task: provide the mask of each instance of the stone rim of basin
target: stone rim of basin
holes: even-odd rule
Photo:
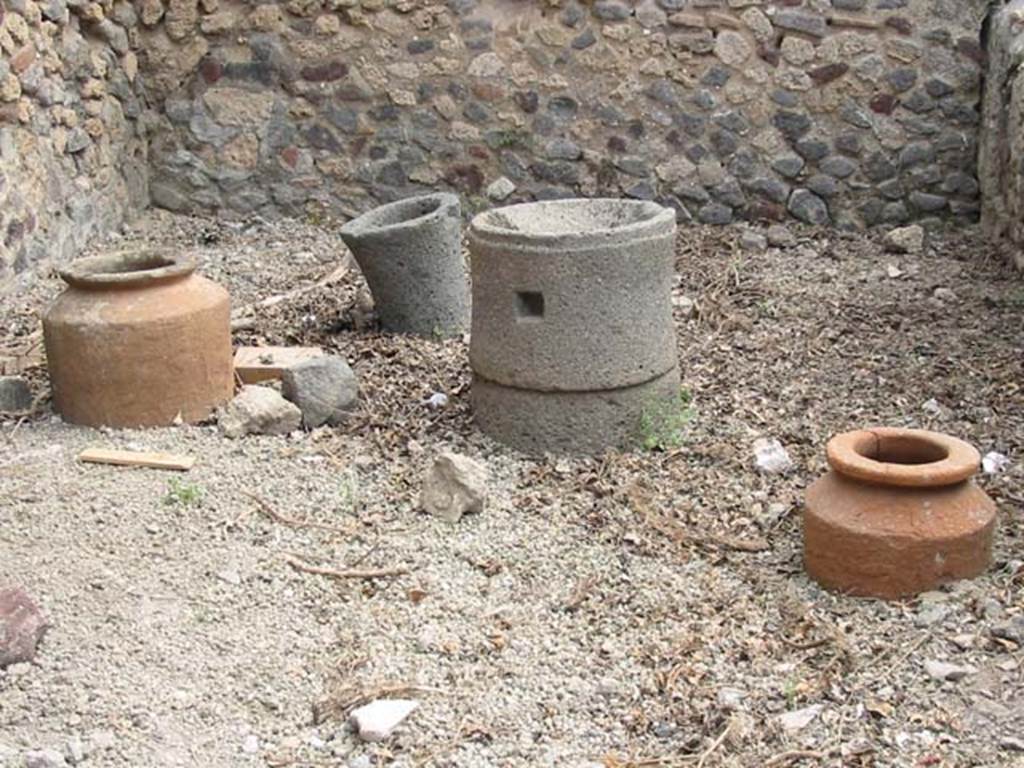
[[[977,473],[980,463],[980,454],[973,446],[955,437],[926,430],[900,428],[879,427],[843,433],[832,438],[826,448],[828,462],[834,470],[845,476],[889,486],[914,487],[936,487],[956,484],[968,479]]]
[[[562,244],[582,248],[606,245],[618,239],[634,241],[639,237],[655,237],[673,232],[676,225],[675,211],[651,201],[610,198],[575,198],[571,199],[522,203],[482,212],[473,218],[470,229],[473,236],[482,240],[496,240],[508,243],[555,245]]]
[[[452,193],[432,193],[399,200],[373,209],[348,222],[340,228],[340,234],[345,238],[363,239],[382,234],[389,234],[408,229],[414,229],[433,219],[444,217],[459,217],[460,202],[458,196]]]
[[[102,255],[79,259],[59,270],[60,277],[71,286],[87,289],[97,289],[123,287],[135,288],[185,278],[197,269],[197,260],[193,255],[159,248],[147,248],[128,249]]]

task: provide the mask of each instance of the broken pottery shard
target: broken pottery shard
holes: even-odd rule
[[[220,425],[226,436],[236,438],[249,434],[281,435],[289,433],[299,428],[302,420],[302,414],[298,407],[284,399],[277,391],[266,387],[254,386],[245,386],[239,395],[232,400],[224,410],[220,419]]]
[[[285,370],[311,360],[324,356],[323,350],[318,347],[240,347],[234,355],[234,371],[243,384],[254,384],[259,382],[281,378]]]
[[[419,702],[412,700],[383,700],[378,700],[354,710],[350,716],[350,721],[357,731],[360,739],[369,742],[375,742],[387,739],[400,724],[414,711],[419,707]]]
[[[777,439],[762,438],[754,442],[755,462],[757,469],[768,474],[780,474],[790,471],[793,467],[793,462],[785,449]]]
[[[49,626],[39,609],[22,589],[18,588],[0,590],[0,669],[14,664],[27,662],[33,659],[38,645]]]
[[[426,475],[421,496],[421,505],[426,511],[449,522],[457,522],[464,514],[472,512],[482,512],[487,497],[488,473],[486,468],[470,458],[453,453],[443,453],[436,459]]]

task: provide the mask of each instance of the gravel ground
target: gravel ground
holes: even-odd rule
[[[84,752],[85,766],[555,766],[568,768],[666,766],[1024,766],[1024,283],[972,230],[936,235],[920,257],[883,254],[879,237],[793,229],[798,245],[754,254],[737,248],[738,229],[687,229],[679,237],[677,320],[683,377],[695,410],[680,446],[590,459],[528,459],[474,433],[467,402],[469,379],[465,343],[389,337],[370,328],[356,271],[327,286],[315,285],[346,260],[342,244],[328,228],[296,223],[213,223],[152,213],[120,238],[199,249],[206,274],[230,288],[237,306],[301,289],[244,317],[237,343],[320,344],[347,358],[361,379],[362,405],[346,426],[277,438],[224,439],[213,424],[136,432],[66,426],[49,413],[44,367],[27,370],[40,406],[35,417],[0,424],[0,584],[24,584],[54,623],[35,661],[0,672],[0,765],[21,766],[27,750]],[[801,573],[799,513],[804,488],[824,471],[823,445],[831,434],[874,423],[944,430],[1011,458],[1008,470],[979,479],[1001,510],[995,564],[987,575],[904,603],[849,599],[822,591]],[[486,511],[449,526],[416,509],[421,478],[433,455],[449,448],[486,463],[493,487]],[[40,274],[15,295],[0,298],[0,356],[38,351],[38,312],[61,288],[53,275]],[[422,706],[386,743],[361,744],[343,722],[352,705],[386,694],[418,699]],[[199,464],[185,476],[76,463],[78,450],[93,445],[189,453]],[[407,566],[411,573],[383,580],[338,580],[296,571],[288,557],[332,568]],[[761,436],[781,439],[797,466],[786,475],[760,475],[752,465],[752,443]],[[971,668],[960,680],[936,681],[924,668],[932,660]],[[451,399],[440,411],[424,402],[436,391]]]

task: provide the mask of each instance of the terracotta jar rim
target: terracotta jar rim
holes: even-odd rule
[[[832,438],[827,445],[827,458],[831,467],[841,475],[882,485],[906,487],[934,487],[951,485],[967,480],[977,472],[980,462],[980,454],[972,445],[951,436],[926,430],[899,428],[878,427],[842,433]]]
[[[138,288],[181,279],[193,273],[197,266],[195,258],[190,255],[157,248],[143,248],[121,251],[75,260],[58,272],[61,278],[71,286],[89,289],[118,288]]]

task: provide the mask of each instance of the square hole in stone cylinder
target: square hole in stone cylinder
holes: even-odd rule
[[[516,293],[516,316],[517,322],[538,322],[543,320],[545,307],[543,294],[539,292],[521,291]]]

